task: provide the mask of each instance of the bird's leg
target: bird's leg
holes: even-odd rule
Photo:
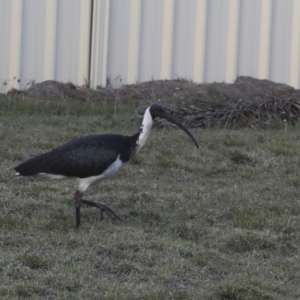
[[[78,228],[80,224],[80,210],[82,198],[84,193],[80,191],[76,191],[74,197],[75,201],[76,217],[76,227]]]
[[[121,218],[109,207],[103,204],[97,203],[92,201],[81,199],[81,203],[89,205],[95,207],[99,208],[101,211],[101,222],[103,218],[103,212],[104,212],[112,219],[121,221]]]

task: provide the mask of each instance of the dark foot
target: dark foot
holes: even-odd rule
[[[112,209],[107,206],[103,204],[97,203],[92,201],[81,199],[81,203],[89,205],[95,207],[99,208],[101,211],[101,222],[103,219],[103,212],[105,212],[111,219],[121,221],[121,219]]]

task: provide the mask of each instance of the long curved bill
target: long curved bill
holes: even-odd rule
[[[169,121],[176,125],[184,131],[191,138],[195,144],[198,149],[199,147],[199,146],[194,137],[186,127],[180,123],[175,119],[171,116],[169,114],[165,113],[162,117],[168,121]]]

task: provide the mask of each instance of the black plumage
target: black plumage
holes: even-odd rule
[[[138,133],[132,136],[124,136],[116,134],[103,134],[101,135],[92,135],[73,140],[49,152],[42,154],[22,163],[15,168],[16,172],[19,172],[21,176],[33,176],[41,173],[66,176],[67,177],[71,177],[84,178],[92,176],[97,176],[101,174],[120,156],[120,159],[123,163],[128,162],[133,154],[136,147],[136,141],[138,137]]]
[[[80,207],[81,203],[87,204],[101,209],[101,219],[104,211],[113,219],[120,219],[111,208],[105,205],[91,201],[82,199],[84,193],[90,185],[104,178],[111,176],[116,172],[137,153],[144,144],[148,137],[155,117],[162,117],[175,124],[188,134],[198,148],[199,147],[195,139],[189,131],[169,114],[164,107],[158,104],[154,104],[147,108],[139,132],[131,136],[126,136],[115,134],[111,134],[91,135],[73,140],[49,152],[37,156],[22,163],[15,167],[16,175],[25,176],[43,175],[54,179],[73,178],[77,178],[78,182],[78,186],[74,196],[76,211],[76,220],[77,228],[80,224]]]

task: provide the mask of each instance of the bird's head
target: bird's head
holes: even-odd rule
[[[157,117],[163,118],[179,127],[180,128],[185,132],[188,134],[195,144],[198,149],[199,147],[199,146],[195,139],[188,129],[183,125],[175,119],[167,112],[166,108],[162,106],[159,104],[152,104],[150,108],[150,113],[152,117],[153,120]]]

